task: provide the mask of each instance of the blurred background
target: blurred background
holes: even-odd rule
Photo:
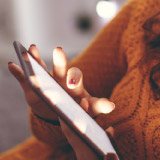
[[[42,57],[46,63],[49,69],[51,69],[52,50],[57,46],[61,46],[66,52],[68,60],[70,60],[85,49],[104,25],[108,23],[117,13],[127,1],[127,0],[77,0],[27,0],[0,0],[0,154],[6,150],[11,148],[24,140],[31,135],[29,127],[28,112],[28,107],[25,101],[22,90],[16,80],[12,77],[7,68],[8,61],[13,61],[18,64],[19,64],[12,44],[14,40],[19,40],[27,49],[30,44],[36,44],[39,48]]]

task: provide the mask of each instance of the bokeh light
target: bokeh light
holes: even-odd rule
[[[96,11],[98,15],[102,18],[109,19],[113,18],[115,16],[117,12],[117,6],[115,2],[110,1],[106,1],[102,0],[104,1],[99,1],[96,6]]]

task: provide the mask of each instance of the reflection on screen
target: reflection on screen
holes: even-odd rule
[[[36,76],[36,80],[35,81],[35,77],[31,77],[32,82],[39,88],[40,86],[40,88],[43,93],[52,103],[56,105],[63,114],[67,115],[68,119],[70,119],[79,131],[87,136],[92,142],[98,146],[99,150],[105,154],[109,152],[115,153],[115,152],[105,132],[88,114],[65,92],[63,88],[58,85],[57,83],[43,68],[28,54],[29,59],[33,67],[32,68]]]

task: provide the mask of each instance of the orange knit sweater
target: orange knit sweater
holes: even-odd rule
[[[77,58],[70,63],[70,66],[75,66],[80,68],[83,72],[85,86],[92,96],[101,97],[110,97],[110,100],[116,104],[116,109],[111,114],[98,116],[96,121],[105,129],[112,125],[115,130],[115,134],[114,141],[118,152],[124,160],[160,160],[160,104],[157,87],[158,86],[159,74],[154,71],[159,61],[158,55],[159,51],[160,35],[160,8],[160,0],[132,0],[125,5],[119,13],[98,35],[88,48]],[[32,137],[20,145],[0,156],[0,160],[49,160],[53,159],[60,160],[74,160],[76,159],[73,151],[62,132],[60,127],[44,121],[35,116],[31,111],[30,113],[31,127],[33,133],[36,138]]]

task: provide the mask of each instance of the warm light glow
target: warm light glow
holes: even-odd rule
[[[57,48],[55,50],[54,48],[53,55],[53,65],[54,69],[57,74],[57,75],[59,78],[63,78],[65,76],[66,72],[67,60],[64,53],[61,49]]]
[[[112,102],[111,102],[104,98],[102,98],[98,100],[94,103],[93,109],[92,107],[94,113],[98,115],[98,114],[102,113],[105,114],[109,113],[115,108],[115,104]]]
[[[31,81],[36,88],[40,88],[39,84],[35,75],[31,75],[33,76],[29,76],[30,81]]]
[[[107,1],[100,1],[97,3],[96,10],[98,15],[102,18],[110,19],[114,17],[117,12],[117,6],[115,2]]]
[[[51,100],[50,101],[54,104],[56,105],[57,104],[61,101],[61,98],[57,92],[58,91],[54,91],[51,89],[49,90],[48,88],[47,90],[43,90],[44,95],[47,97],[53,97],[49,99]]]
[[[83,118],[79,119],[77,119],[73,122],[83,134],[86,132],[87,127],[87,123],[85,119]]]

